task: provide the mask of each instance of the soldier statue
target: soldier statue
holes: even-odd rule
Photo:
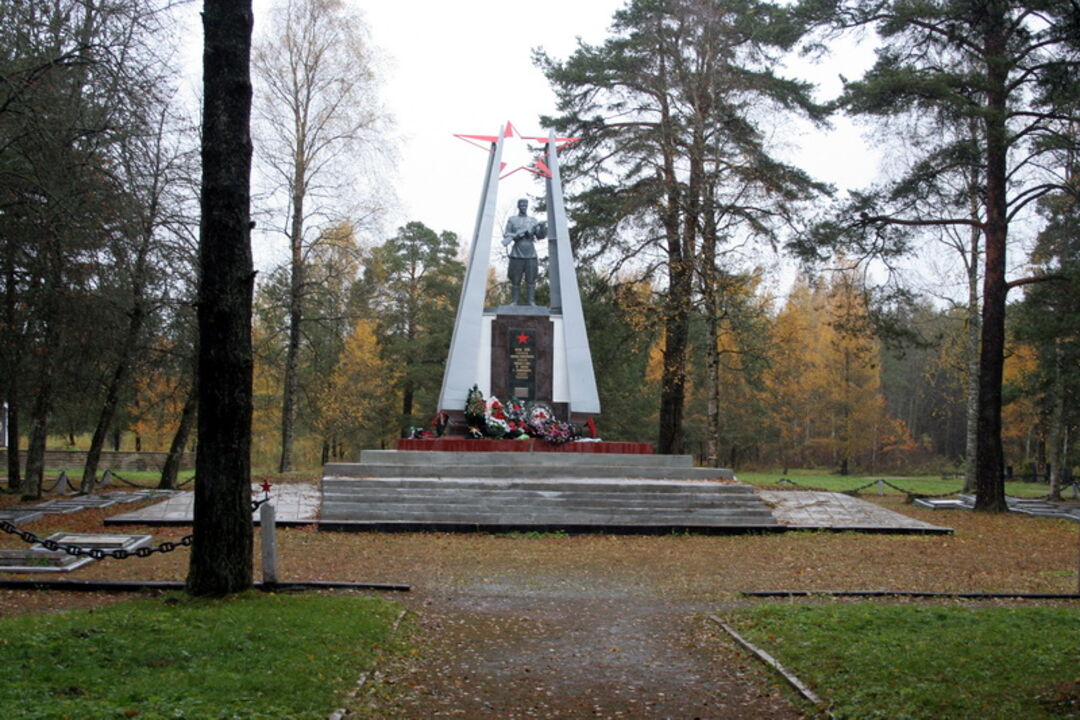
[[[528,200],[523,198],[517,202],[518,213],[508,219],[503,237],[503,246],[511,246],[509,256],[508,276],[511,286],[511,304],[515,305],[520,304],[520,284],[524,278],[526,290],[526,305],[535,306],[535,288],[538,271],[538,261],[534,240],[546,239],[547,230],[546,223],[540,222],[528,215]]]

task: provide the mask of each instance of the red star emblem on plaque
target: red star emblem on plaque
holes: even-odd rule
[[[525,333],[519,333],[516,337],[516,339],[519,344],[523,344],[527,343],[529,339],[529,335]]]

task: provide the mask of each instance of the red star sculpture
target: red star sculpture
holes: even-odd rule
[[[272,487],[272,483],[270,483],[268,479],[264,479],[260,486],[264,493],[269,493]]]
[[[525,333],[519,333],[516,337],[518,343],[523,344],[527,343],[529,339],[529,335]]]
[[[500,180],[522,169],[543,177],[551,177],[550,167],[543,161],[553,151],[549,149],[540,156],[532,156],[532,152],[526,146],[525,151],[532,157],[532,161],[526,164],[518,163],[507,172],[503,172],[510,164],[503,161],[500,165]],[[504,140],[504,153],[508,142],[515,142],[526,145],[528,141],[536,142],[546,145],[549,138],[538,136],[521,136],[509,120],[505,126],[502,136]],[[475,146],[488,151],[492,150],[491,144],[496,143],[500,137],[487,135],[454,134],[455,136]],[[555,137],[555,152],[577,141],[581,138],[569,137]]]

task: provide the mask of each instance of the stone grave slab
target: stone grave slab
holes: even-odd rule
[[[70,513],[88,509],[96,509],[108,507],[117,504],[116,500],[110,497],[95,495],[86,495],[84,496],[73,496],[49,500],[30,507],[49,514]]]
[[[104,497],[108,497],[117,504],[127,504],[160,497],[166,497],[174,494],[179,491],[139,490],[124,491],[126,490],[115,490],[100,494]]]
[[[26,549],[24,550],[0,550],[0,572],[31,573],[48,573],[69,572],[94,561],[92,557],[86,556],[75,557],[63,552],[55,552],[42,549]]]
[[[43,513],[52,514],[65,514],[77,512],[85,508],[82,505],[68,502],[55,498],[30,507]]]
[[[1080,522],[1080,504],[1064,502],[1060,503],[1052,502],[1039,498],[1020,498],[1008,496],[1006,500],[1007,506],[1010,511],[1034,516],[1065,519],[1075,522]],[[923,498],[916,499],[914,505],[931,509],[973,509],[975,501],[974,495],[961,495],[955,499],[945,499]]]
[[[30,509],[23,507],[16,506],[3,509],[0,509],[0,520],[7,521],[16,526],[36,521],[42,517],[43,513],[39,511]]]
[[[142,534],[112,534],[90,533],[75,533],[57,532],[45,539],[64,545],[88,549],[98,548],[107,551],[121,549],[132,551],[147,545],[151,542],[153,536]],[[39,546],[35,546],[35,550],[50,552]]]
[[[27,549],[13,550],[0,550],[0,571],[25,573],[52,572],[70,572],[94,561],[91,556],[73,556],[63,551],[51,551],[39,544]],[[152,535],[77,533],[57,532],[44,539],[67,545],[88,549],[100,549],[107,552],[121,548],[130,552],[147,545],[152,541]]]
[[[963,500],[952,498],[947,499],[933,498],[917,498],[912,502],[915,506],[927,509],[969,509]]]

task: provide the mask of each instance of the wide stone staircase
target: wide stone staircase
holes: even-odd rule
[[[319,529],[339,531],[359,530],[532,531],[639,533],[697,532],[718,533],[784,530],[752,487],[736,482],[730,470],[694,468],[690,456],[549,452],[461,452],[364,450],[359,463],[328,463],[324,469]]]

